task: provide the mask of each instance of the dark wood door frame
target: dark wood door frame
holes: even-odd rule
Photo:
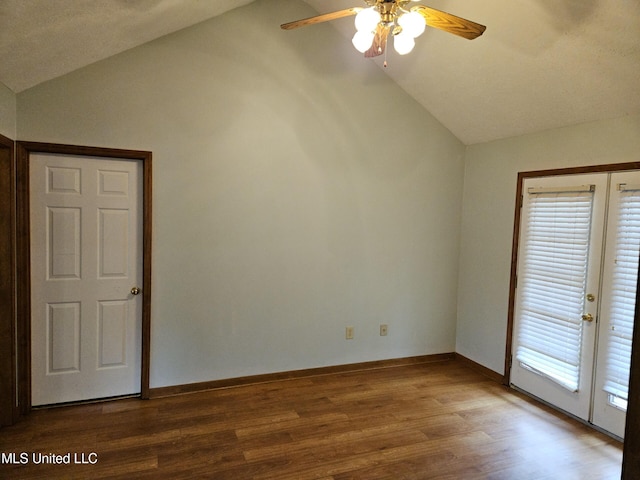
[[[519,172],[517,185],[511,263],[511,269],[506,346],[504,384],[509,385],[512,356],[512,343],[516,288],[517,258],[520,230],[520,219],[524,180],[528,178],[595,173],[615,172],[633,170],[640,170],[640,162],[625,163],[527,172]],[[638,282],[634,320],[634,327],[631,366],[628,407],[627,411],[622,472],[622,480],[630,480],[640,478],[640,282]]]
[[[17,416],[16,399],[16,361],[15,352],[16,348],[15,275],[16,258],[15,247],[15,158],[14,141],[0,134],[0,426],[13,424]]]
[[[142,214],[143,228],[142,340],[141,383],[141,398],[149,398],[150,343],[151,269],[151,245],[152,152],[93,147],[18,141],[16,145],[16,189],[17,211],[16,219],[17,239],[17,339],[17,391],[19,412],[24,415],[31,410],[31,292],[30,269],[29,168],[30,155],[34,153],[58,154],[136,160],[141,161],[143,166],[143,210]]]

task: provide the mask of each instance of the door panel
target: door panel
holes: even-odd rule
[[[98,274],[100,278],[128,278],[128,258],[129,254],[128,247],[129,210],[99,209],[98,261],[99,265]]]
[[[80,279],[80,253],[81,237],[80,226],[81,208],[75,208],[47,207],[47,215],[46,234],[49,241],[45,250],[47,257],[47,280]]]
[[[141,297],[130,294],[132,287],[142,285],[142,166],[140,161],[47,154],[32,154],[30,161],[31,278],[32,298],[32,405],[42,405],[139,393],[141,374]]]
[[[530,221],[530,216],[536,213],[528,210],[531,202],[543,195],[553,202],[556,197],[560,203],[565,198],[571,199],[574,191],[587,191],[584,187],[593,188],[590,210],[591,220],[585,235],[589,248],[576,249],[576,260],[586,266],[580,277],[565,279],[561,285],[556,285],[551,275],[546,276],[544,268],[534,274],[530,286],[525,275],[520,274],[525,271],[527,241],[527,229],[523,227],[520,242],[518,273],[518,283],[514,321],[514,356],[511,371],[511,383],[517,387],[580,418],[587,420],[590,413],[596,322],[581,321],[581,314],[597,315],[595,305],[586,300],[589,293],[598,298],[602,243],[603,222],[606,205],[607,174],[560,176],[527,179],[524,183],[521,225],[535,224],[535,219]],[[525,341],[521,334],[526,311],[533,311],[534,322],[533,329],[540,332],[532,334],[543,343],[546,337],[569,335],[577,350],[576,362],[567,359],[567,365],[576,364],[576,370],[569,381],[563,381],[556,372],[564,369],[561,362],[547,373],[540,368],[531,368],[531,363],[518,353]],[[533,255],[542,255],[549,264],[548,269],[556,275],[563,276],[562,267],[554,257],[554,249],[562,250],[565,246],[553,244],[553,239],[547,253],[544,247]],[[558,207],[558,222],[569,220],[578,213],[564,211],[562,207]],[[541,363],[552,362],[563,354],[556,350],[545,355]],[[536,235],[544,240],[546,225],[542,225]],[[542,319],[539,328],[535,323],[536,314]],[[574,298],[573,302],[566,301],[570,295]]]
[[[48,313],[46,327],[46,347],[47,357],[46,362],[48,375],[52,375],[69,372],[80,372],[80,303],[76,302],[69,303],[47,304]]]
[[[127,320],[129,316],[128,309],[128,302],[124,301],[104,301],[99,303],[99,313],[98,320],[99,324],[98,337],[99,350],[98,361],[98,368],[104,368],[122,366],[126,365],[127,355]]]
[[[602,283],[601,304],[599,318],[599,331],[593,402],[593,423],[598,426],[620,437],[624,437],[632,333],[634,321],[638,265],[640,250],[640,171],[611,173],[611,180]]]

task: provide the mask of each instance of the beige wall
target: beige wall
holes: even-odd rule
[[[0,83],[0,134],[4,135],[4,136],[14,140],[16,139],[16,95],[7,87],[4,84]]]
[[[282,20],[313,15],[302,2],[260,0],[255,3],[18,94],[18,135],[23,140],[151,150],[154,156],[154,206],[151,386],[155,387],[256,374],[453,351],[455,344],[457,275],[464,146],[329,25],[317,25],[304,35],[279,30]],[[355,326],[355,340],[344,340],[346,325]],[[389,336],[379,337],[380,323],[389,324]]]
[[[640,161],[640,115],[635,115],[612,120],[590,123],[482,144],[468,147],[465,156],[465,171],[458,300],[458,317],[456,351],[500,373],[504,372],[508,300],[517,172],[580,166]]]

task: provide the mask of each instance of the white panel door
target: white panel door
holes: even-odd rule
[[[139,161],[50,154],[33,154],[30,158],[31,299],[32,402],[35,406],[140,393],[141,371],[141,332],[142,296],[132,294],[132,288],[142,286],[142,165]]]

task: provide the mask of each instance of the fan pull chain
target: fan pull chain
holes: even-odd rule
[[[387,66],[387,49],[385,48],[384,54],[385,56],[383,64],[384,68],[388,67]]]

